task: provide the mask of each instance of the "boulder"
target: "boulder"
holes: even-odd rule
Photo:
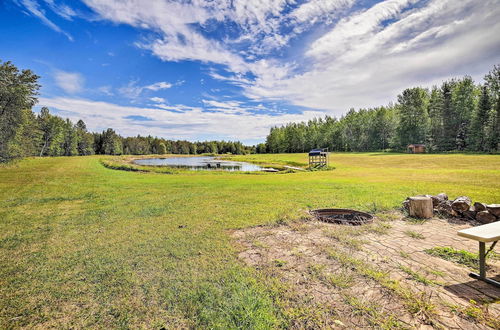
[[[476,220],[484,224],[486,224],[491,223],[496,221],[496,217],[492,214],[491,214],[487,211],[481,211],[476,214]]]
[[[457,212],[463,212],[469,210],[472,203],[471,199],[469,197],[465,196],[459,196],[461,197],[457,197],[452,203],[452,209],[456,211]]]
[[[488,212],[497,217],[500,217],[500,204],[490,204],[486,205]]]

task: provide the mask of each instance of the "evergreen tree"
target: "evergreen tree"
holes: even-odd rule
[[[489,151],[500,151],[500,65],[495,65],[493,69],[485,76],[486,85],[488,89],[491,96],[492,110],[489,116],[487,126],[486,141],[487,147]]]
[[[24,111],[31,110],[32,106],[37,102],[38,91],[40,87],[38,83],[39,77],[29,70],[23,70],[19,72],[18,68],[10,62],[0,62],[0,162],[5,162],[24,152],[18,152],[22,146],[16,145],[16,139],[23,124],[23,121],[27,118]]]
[[[85,155],[90,155],[94,154],[93,143],[94,143],[93,139],[93,135],[88,132],[87,129],[86,124],[80,119],[75,126],[76,133],[77,137],[77,149],[78,155],[84,156]]]
[[[478,106],[472,120],[471,127],[470,145],[470,149],[476,151],[486,151],[486,123],[488,123],[491,107],[491,106],[488,88],[485,84],[481,89],[481,94]]]
[[[15,157],[36,156],[38,155],[42,137],[42,133],[39,126],[36,116],[30,109],[24,109],[22,112],[22,122],[17,131],[14,139],[11,145],[11,155]]]
[[[61,148],[64,156],[71,156],[78,155],[78,150],[77,148],[78,144],[77,133],[72,122],[68,119],[66,119],[66,121],[63,127],[63,140]]]
[[[398,131],[399,145],[403,150],[408,144],[425,143],[429,120],[427,110],[429,98],[427,91],[419,87],[407,89],[398,96],[399,122]]]
[[[454,128],[455,135],[455,145],[453,149],[461,151],[464,150],[467,145],[469,132],[468,128],[469,128],[473,112],[477,104],[477,98],[476,87],[471,77],[467,76],[462,79],[457,81],[454,85],[452,91],[452,104],[454,115],[450,118],[446,118],[446,120],[451,122]]]
[[[446,151],[452,151],[455,147],[455,140],[457,129],[455,126],[455,122],[453,119],[455,115],[454,112],[452,100],[452,88],[453,82],[445,82],[442,86],[442,91],[443,103],[442,107],[443,127],[443,134],[441,146],[441,150]]]
[[[42,107],[41,111],[37,119],[39,123],[39,126],[42,132],[41,147],[39,156],[60,156],[64,154],[62,150],[62,146],[64,141],[63,131],[65,123],[63,119],[57,116],[51,115],[48,108]]]
[[[123,149],[122,148],[122,143],[121,139],[116,133],[113,129],[109,128],[107,130],[102,133],[102,153],[110,155],[118,155],[122,154]]]
[[[431,91],[428,109],[429,119],[429,132],[427,142],[427,147],[429,152],[438,151],[442,149],[443,137],[443,103],[444,102],[442,90],[434,86]]]

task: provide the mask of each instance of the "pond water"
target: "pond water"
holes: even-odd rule
[[[201,156],[199,157],[182,157],[160,158],[155,158],[139,159],[134,161],[135,164],[140,165],[166,166],[194,170],[214,170],[237,171],[260,171],[264,169],[257,165],[245,162],[240,162],[223,160],[219,160],[212,157]]]

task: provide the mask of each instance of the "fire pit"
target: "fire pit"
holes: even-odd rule
[[[367,213],[354,210],[346,209],[317,209],[312,211],[311,209],[310,214],[320,221],[348,225],[360,225],[373,222],[373,216]]]

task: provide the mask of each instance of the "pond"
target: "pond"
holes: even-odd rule
[[[237,171],[261,171],[265,169],[260,166],[245,162],[230,161],[217,159],[213,157],[201,156],[199,157],[181,157],[159,158],[153,158],[139,159],[134,161],[135,164],[140,165],[165,166],[194,170],[214,170]]]

